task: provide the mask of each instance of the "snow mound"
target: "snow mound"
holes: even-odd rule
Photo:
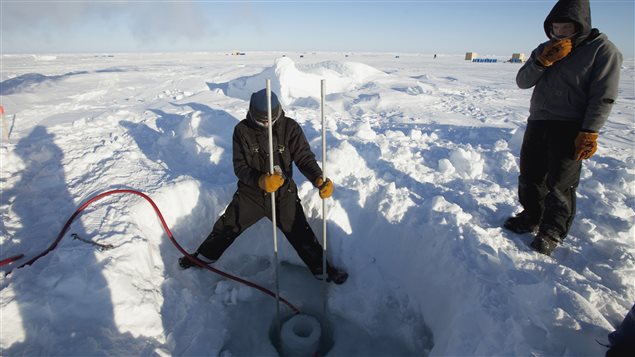
[[[57,56],[53,55],[32,55],[33,60],[37,62],[52,61],[56,60],[57,58]]]
[[[229,82],[227,88],[227,95],[245,100],[249,100],[252,93],[262,89],[265,85],[266,79],[271,79],[271,88],[278,96],[283,105],[289,105],[298,100],[315,100],[319,103],[320,95],[320,80],[325,79],[328,87],[326,91],[330,94],[346,92],[359,87],[377,77],[387,77],[385,73],[365,64],[349,62],[327,61],[309,65],[297,66],[294,61],[286,57],[282,57],[275,60],[274,65],[253,76],[238,78]]]
[[[458,148],[451,153],[449,160],[459,176],[468,179],[477,179],[482,176],[484,168],[484,161],[480,153],[475,150],[466,150],[462,148]],[[447,162],[444,162],[441,168],[442,171],[452,171],[451,168],[447,167]]]

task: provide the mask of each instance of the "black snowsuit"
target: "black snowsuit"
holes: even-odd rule
[[[544,22],[545,33],[550,37],[552,22],[575,22],[577,35],[572,39],[573,48],[569,55],[549,67],[543,67],[537,59],[548,42],[539,45],[519,71],[516,80],[519,87],[524,89],[534,87],[530,108],[530,114],[520,154],[520,172],[518,190],[519,200],[528,216],[539,226],[539,230],[558,241],[564,238],[568,232],[576,212],[576,189],[580,180],[581,162],[574,159],[576,135],[581,131],[598,132],[607,119],[617,94],[622,55],[606,36],[591,27],[590,9],[588,0],[561,0],[554,7]]]
[[[238,188],[225,212],[216,222],[211,233],[200,246],[196,252],[211,260],[217,260],[240,234],[263,217],[272,218],[270,194],[258,187],[258,180],[262,174],[269,172],[269,157],[268,130],[256,124],[247,113],[247,117],[235,126],[233,137],[233,159],[234,171],[239,180],[237,184]],[[292,164],[294,162],[302,174],[312,183],[323,174],[318,165],[302,130],[297,122],[282,113],[281,117],[275,122],[272,129],[274,154],[274,165],[280,165],[286,182],[275,192],[277,226],[283,233],[301,258],[313,274],[320,274],[322,270],[322,249],[307,221],[297,193],[297,187],[292,178],[293,173]]]

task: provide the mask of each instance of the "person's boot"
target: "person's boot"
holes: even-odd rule
[[[558,238],[554,235],[546,232],[540,231],[536,236],[530,245],[534,250],[540,253],[545,255],[550,256],[557,246],[559,242]]]
[[[507,229],[511,231],[519,234],[530,233],[535,232],[538,227],[539,221],[540,220],[528,214],[526,210],[525,210],[512,217],[507,218],[503,226]]]
[[[200,266],[196,264],[196,263],[186,256],[181,256],[178,260],[179,265],[183,270],[191,268],[191,267],[200,268]],[[196,258],[209,265],[213,263],[217,260],[211,260],[206,258],[202,255],[198,255],[200,254],[197,252],[193,252],[195,253],[189,254],[195,258]]]
[[[331,281],[338,285],[342,284],[346,281],[348,277],[348,273],[341,269],[330,266],[328,266],[327,269],[327,282],[331,282]]]

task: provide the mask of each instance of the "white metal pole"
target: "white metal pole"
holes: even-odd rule
[[[327,308],[327,278],[328,274],[327,269],[327,235],[326,212],[326,200],[322,199],[322,209],[323,223],[322,221],[323,240],[322,245],[323,249],[322,266],[324,294],[324,316],[326,316]],[[321,79],[321,102],[320,106],[321,110],[322,138],[322,177],[323,183],[326,182],[326,131],[324,107],[325,97],[325,80]]]
[[[276,207],[275,196],[275,192],[271,192],[271,201],[272,219],[273,233],[274,255],[275,284],[276,302],[276,316],[278,328],[278,333],[281,327],[280,312],[279,276],[278,267],[278,253],[277,230]],[[273,142],[272,125],[273,127],[272,119],[271,96],[270,79],[266,79],[267,110],[268,120],[268,131],[269,153],[269,172],[272,176],[274,173],[274,161]]]

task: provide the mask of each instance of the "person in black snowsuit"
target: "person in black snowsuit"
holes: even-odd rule
[[[293,179],[292,163],[295,163],[302,174],[319,189],[319,194],[322,199],[330,197],[333,191],[333,185],[330,179],[323,180],[321,170],[299,124],[291,118],[286,117],[275,93],[271,92],[272,127],[275,173],[269,174],[269,145],[266,89],[252,94],[246,119],[239,122],[234,129],[233,138],[233,158],[234,172],[238,178],[237,189],[230,204],[214,225],[211,233],[200,245],[193,255],[204,262],[210,264],[216,261],[241,233],[264,217],[272,218],[270,193],[275,192],[277,225],[309,269],[318,279],[322,279],[323,250],[307,221],[299,198],[296,184]],[[348,274],[327,262],[327,280],[340,284],[347,280]],[[187,268],[197,265],[185,256],[179,259],[180,267]]]
[[[530,113],[520,153],[520,173],[518,183],[518,195],[523,211],[505,221],[504,227],[517,233],[538,232],[530,246],[537,251],[549,256],[567,235],[576,212],[576,189],[579,183],[582,160],[590,158],[596,152],[598,133],[607,119],[617,96],[622,55],[606,35],[591,27],[590,6],[588,0],[561,0],[556,3],[544,22],[544,29],[549,41],[539,45],[519,71],[516,80],[519,87],[525,89],[534,87],[530,105]]]

